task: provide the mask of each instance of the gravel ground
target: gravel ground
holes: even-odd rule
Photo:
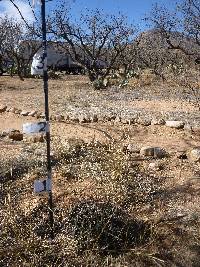
[[[193,125],[199,124],[200,114],[193,95],[186,88],[176,87],[171,87],[164,84],[160,84],[137,88],[123,88],[113,87],[107,90],[101,91],[94,91],[86,77],[82,76],[67,76],[60,80],[50,80],[49,83],[50,110],[51,114],[72,114],[76,115],[81,113],[86,114],[96,114],[100,116],[104,116],[112,114],[124,117],[130,116],[135,117],[139,117],[151,119],[154,118],[162,118],[166,120],[182,120]],[[42,87],[42,80],[38,79],[28,79],[22,82],[16,77],[12,78],[4,76],[0,81],[0,102],[18,108],[32,110],[38,109],[42,111],[43,109],[44,103]],[[13,91],[15,96],[13,99]]]

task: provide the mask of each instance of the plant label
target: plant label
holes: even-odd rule
[[[51,179],[46,179],[44,180],[35,180],[34,183],[34,193],[38,194],[42,194],[48,192],[50,192],[52,190],[52,186]]]
[[[32,134],[45,132],[49,131],[49,124],[46,122],[40,122],[36,123],[27,123],[23,124],[23,133],[26,134]]]

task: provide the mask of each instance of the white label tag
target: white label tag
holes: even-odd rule
[[[45,70],[46,72],[47,68],[47,56],[44,57],[43,54],[39,53],[36,53],[33,58],[32,64],[31,67],[31,75],[43,75],[43,71]]]
[[[45,122],[40,122],[36,123],[27,123],[23,124],[23,133],[25,134],[29,134],[40,133],[49,131],[49,123]]]
[[[44,193],[49,192],[52,190],[52,184],[51,179],[48,179],[44,180],[35,180],[34,183],[34,193],[40,194]]]

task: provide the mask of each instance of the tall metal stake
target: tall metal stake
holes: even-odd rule
[[[46,29],[45,8],[45,0],[41,0],[41,7],[42,27],[42,37],[43,57],[43,84],[44,88],[45,104],[45,114],[47,126],[46,136],[47,152],[47,167],[48,177],[47,181],[51,184],[52,180],[52,170],[51,166],[50,147],[50,139],[49,118],[49,113],[48,92],[48,82],[47,61],[47,50]],[[54,236],[54,225],[53,208],[52,193],[51,189],[48,193],[49,216],[50,232],[50,236],[53,240]]]

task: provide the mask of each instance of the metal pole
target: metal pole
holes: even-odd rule
[[[47,50],[46,29],[45,8],[45,0],[41,0],[41,7],[42,27],[42,37],[43,57],[43,84],[44,88],[45,104],[45,114],[47,126],[46,136],[47,152],[47,164],[48,180],[51,185],[52,173],[51,163],[50,150],[50,139],[49,118],[49,113],[48,92],[48,83],[47,62]],[[53,208],[52,193],[51,188],[48,194],[49,215],[50,231],[50,236],[53,240],[54,236],[54,225]]]

